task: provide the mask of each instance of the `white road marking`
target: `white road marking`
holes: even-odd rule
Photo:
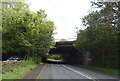
[[[96,78],[90,76],[85,74],[83,72],[78,71],[72,68],[68,67],[62,64],[62,66],[76,73],[79,74],[87,78],[92,80],[91,80],[96,81],[96,80],[95,80]],[[97,81],[98,81],[98,80]]]
[[[41,76],[44,70],[47,65],[46,63],[40,72],[36,79],[40,79]]]

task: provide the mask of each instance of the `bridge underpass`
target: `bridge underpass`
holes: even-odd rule
[[[50,55],[57,54],[61,54],[63,58],[63,62],[69,64],[82,64],[82,54],[79,53],[77,49],[75,49],[73,45],[74,41],[67,41],[65,42],[56,42],[55,47],[56,48],[51,49],[49,53]]]

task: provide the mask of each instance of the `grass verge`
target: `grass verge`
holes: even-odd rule
[[[30,71],[34,68],[38,66],[39,65],[31,61],[23,61],[21,62],[25,64],[26,65],[21,67],[21,66],[18,68],[14,68],[12,71],[8,72],[4,73],[6,74],[2,74],[2,79],[11,79],[11,81],[14,81],[14,79],[19,79],[24,76],[24,75]],[[9,67],[10,67],[10,66],[9,65]]]
[[[57,59],[55,59],[46,59],[49,61],[53,61]]]
[[[95,66],[83,65],[82,67],[95,70],[105,73],[117,76],[120,76],[120,69],[114,69],[101,67]]]

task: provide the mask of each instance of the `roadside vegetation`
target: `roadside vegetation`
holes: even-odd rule
[[[8,79],[12,81],[14,81],[14,79],[20,79],[21,78],[30,71],[39,65],[40,64],[37,64],[32,58],[26,61],[19,61],[7,62],[3,62],[2,67],[3,68],[2,71],[2,78],[3,80]]]
[[[118,11],[120,7],[120,3],[114,2],[93,2],[92,6],[93,10],[94,11],[84,17],[82,20],[85,28],[84,30],[79,30],[78,32],[77,39],[75,45],[75,46],[80,52],[82,51],[83,56],[87,53],[89,53],[90,59],[91,59],[90,68],[97,69],[101,71],[115,74],[119,73],[117,72],[119,68],[120,63],[118,58],[120,53],[118,51],[120,50],[119,45],[120,45],[118,41],[120,32],[119,34],[118,30],[120,30],[119,23],[119,21],[118,21],[120,17]],[[92,65],[95,66],[97,67],[92,67]],[[104,68],[99,68],[99,67],[103,67]],[[108,69],[103,69],[106,68]],[[110,68],[112,69],[109,69]],[[115,69],[117,70],[114,70]]]
[[[49,61],[58,60],[62,60],[62,58],[63,60],[62,55],[58,54],[49,54],[47,57],[48,62]]]
[[[33,12],[29,10],[29,5],[24,3],[25,2],[2,2],[2,37],[2,51],[3,57],[2,59],[4,60],[12,56],[18,56],[26,60],[32,57],[33,58],[34,56],[34,60],[39,63],[40,60],[37,59],[43,57],[41,56],[46,56],[51,48],[54,46],[53,32],[54,30],[54,22],[47,19],[47,15],[44,10],[40,10],[36,12]]]
[[[53,48],[54,44],[53,32],[55,28],[54,27],[54,22],[47,19],[47,15],[44,10],[40,10],[36,12],[33,12],[29,10],[29,5],[23,2],[2,2],[2,27],[0,30],[2,30],[2,60],[5,60],[13,56],[18,56],[23,59],[21,60],[23,61],[15,62],[3,62],[3,64],[2,69],[3,67],[2,73],[3,79],[17,79],[19,78],[35,67],[38,65],[36,64],[40,64],[42,57],[44,57],[48,54],[50,49]],[[33,60],[30,60],[31,59]]]
[[[109,68],[101,67],[90,65],[82,65],[84,66],[80,66],[82,67],[94,70],[98,71],[109,74],[117,76],[120,76],[120,74],[119,69],[113,69]]]

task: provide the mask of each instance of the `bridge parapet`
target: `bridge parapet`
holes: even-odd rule
[[[56,48],[51,49],[49,53],[52,54],[69,54],[75,52],[76,52],[76,50],[73,45],[74,41],[65,41],[63,42],[59,41],[61,42],[56,42],[55,47]]]
[[[66,45],[74,45],[72,44],[76,41],[66,41],[64,42],[56,42],[55,46],[61,45],[65,46]]]

